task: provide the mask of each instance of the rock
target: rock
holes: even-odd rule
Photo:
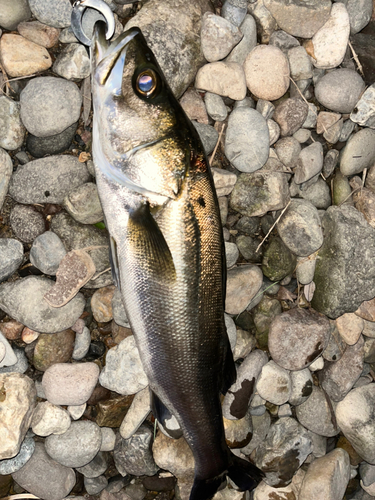
[[[294,134],[293,133],[293,138],[294,138],[301,144],[303,144],[307,142],[311,137],[311,132],[310,130],[301,128]]]
[[[90,61],[85,47],[77,43],[72,43],[65,46],[61,51],[55,61],[52,69],[54,73],[68,80],[77,81],[84,79],[90,75]]]
[[[269,44],[277,47],[281,49],[285,54],[294,47],[300,46],[299,42],[296,38],[282,30],[278,29],[272,33],[270,37]]]
[[[312,462],[309,467],[304,478],[299,496],[299,500],[317,500],[323,498],[329,498],[333,500],[341,500],[343,497],[350,478],[350,466],[349,455],[343,449],[337,448],[329,453],[325,456],[317,459]]]
[[[62,242],[58,236],[51,231],[46,231],[34,240],[30,250],[30,262],[37,268],[41,270],[44,274],[51,275],[56,275],[57,270],[62,259],[66,255],[66,251]]]
[[[7,238],[2,238],[0,241],[0,282],[4,281],[14,273],[19,267],[23,260],[24,251],[23,250],[23,246],[20,242],[15,239]]]
[[[339,152],[334,149],[330,149],[327,153],[324,158],[323,165],[323,175],[327,178],[332,174],[337,164],[339,156]]]
[[[367,301],[362,302],[358,309],[355,312],[355,314],[364,320],[365,320],[364,325],[363,334],[369,336],[366,332],[366,326],[368,326],[369,322],[375,322],[375,297],[374,299]]]
[[[332,71],[323,76],[318,82],[315,87],[315,97],[322,105],[331,110],[340,113],[351,113],[365,88],[364,80],[354,70],[343,68]]]
[[[55,155],[63,152],[69,148],[76,133],[77,127],[77,123],[73,123],[73,124],[60,133],[58,134],[46,137],[38,137],[28,133],[26,141],[26,147],[28,152],[35,158],[41,158],[47,155]],[[58,158],[66,158],[62,156]]]
[[[18,485],[30,493],[37,496],[42,499],[47,500],[61,500],[69,494],[75,484],[75,474],[73,470],[62,465],[51,459],[45,450],[44,444],[38,441],[35,445],[35,450],[29,461],[19,470],[11,475]]]
[[[375,159],[375,130],[365,128],[354,134],[348,142],[341,156],[340,165],[340,170],[342,174],[347,176],[356,174],[361,172],[366,168],[371,167]]]
[[[65,363],[69,361],[72,355],[74,346],[75,334],[71,329],[52,334],[40,334],[36,342],[33,359],[33,364],[36,369],[43,372],[47,370],[51,365],[58,363]]]
[[[312,309],[291,309],[276,317],[271,324],[269,332],[269,351],[274,361],[282,367],[288,370],[300,370],[310,365],[322,352],[327,345],[331,331],[329,321],[323,315],[318,313]]]
[[[360,1],[353,0],[349,0],[346,2],[346,7],[349,15],[350,23],[350,31],[352,35],[359,32],[367,25],[371,18],[372,10],[372,4],[370,0],[358,0]]]
[[[240,31],[243,35],[242,39],[233,49],[226,58],[226,62],[236,62],[242,65],[244,63],[247,56],[257,44],[257,36],[256,23],[254,19],[251,15],[246,15],[243,21],[240,26]]]
[[[8,192],[8,187],[9,183],[13,170],[13,166],[11,158],[4,150],[0,148],[0,176],[1,180],[0,187],[0,210],[1,210],[6,196]],[[1,133],[1,128],[0,130]],[[1,127],[1,123],[0,126]]]
[[[304,369],[302,370],[294,371],[290,372],[291,388],[290,394],[288,400],[291,405],[296,406],[301,404],[306,401],[311,394],[313,389],[313,380],[309,369]]]
[[[47,400],[51,403],[57,405],[79,405],[84,403],[89,399],[98,380],[99,374],[99,367],[94,363],[77,363],[73,364],[65,363],[57,363],[48,368],[43,375],[42,384]]]
[[[4,335],[6,339],[11,340],[19,340],[21,337],[22,332],[24,328],[23,324],[15,320],[11,320],[7,322],[0,323],[0,332]]]
[[[49,290],[53,282],[47,278],[34,276],[29,276],[11,283],[4,283],[0,285],[0,307],[8,314],[33,330],[44,333],[54,333],[71,327],[82,313],[85,305],[85,300],[81,294],[76,295],[69,303],[58,309],[50,307],[43,298],[45,293]]]
[[[317,121],[317,132],[318,134],[322,134],[323,132],[327,132],[327,130],[340,120],[341,116],[339,113],[334,113],[323,111],[322,111],[318,114]]]
[[[206,92],[204,100],[208,115],[215,121],[222,121],[226,119],[228,111],[221,96],[207,92]]]
[[[25,134],[25,129],[20,118],[20,104],[14,101],[5,95],[0,95],[0,147],[9,150],[14,150],[20,147],[23,142]],[[1,158],[1,163],[7,164],[5,158]],[[1,157],[5,156],[4,152]]]
[[[262,283],[262,273],[257,266],[242,266],[238,267],[234,267],[228,271],[225,307],[225,312],[229,314],[239,314],[245,310],[260,288]]]
[[[364,322],[362,318],[358,316],[356,311],[356,314],[352,313],[346,313],[336,319],[336,325],[341,337],[342,337],[346,344],[353,345],[357,343],[359,339],[364,328]]]
[[[25,38],[43,47],[48,48],[52,48],[58,41],[60,33],[60,30],[39,22],[40,21],[32,21],[28,22],[22,22],[18,24],[17,29],[20,34]]]
[[[239,251],[236,244],[235,243],[225,242],[225,251],[227,267],[229,269],[235,265],[239,256]]]
[[[36,391],[33,381],[27,376],[17,373],[0,373],[1,401],[0,399],[1,416],[0,439],[0,460],[12,458],[19,453],[22,442],[29,427],[36,402]]]
[[[32,79],[21,93],[20,97],[21,109],[21,119],[27,130],[32,134],[38,137],[46,137],[58,134],[74,123],[78,121],[80,115],[82,100],[81,94],[76,84],[61,78],[49,77],[38,77]]]
[[[30,243],[45,231],[45,221],[43,215],[35,210],[33,207],[24,205],[16,204],[13,208],[10,215],[10,225],[15,236],[23,242]]]
[[[149,46],[154,53],[166,79],[175,95],[180,97],[195,77],[197,70],[204,62],[200,41],[201,20],[204,13],[213,11],[212,6],[207,0],[197,0],[187,3],[183,0],[165,0],[162,5],[156,0],[150,0],[125,26],[125,31],[133,26],[139,27],[144,35]]]
[[[80,360],[84,358],[87,354],[89,350],[91,342],[91,337],[90,330],[86,327],[84,327],[82,332],[77,332],[75,339],[74,350],[73,348],[72,359],[76,360]]]
[[[243,215],[252,217],[257,216],[261,216],[268,212],[272,211],[279,210],[285,207],[289,200],[289,195],[288,182],[286,176],[281,172],[274,172],[260,171],[258,172],[241,174],[238,178],[230,198],[230,207]]]
[[[68,412],[70,416],[73,420],[77,420],[81,418],[85,411],[87,407],[87,404],[85,403],[81,405],[69,405],[67,408]]]
[[[226,442],[229,447],[233,449],[243,448],[245,446],[250,442],[252,435],[252,418],[250,413],[247,413],[244,418],[237,420],[230,420],[223,418],[225,435]]]
[[[289,87],[289,68],[288,59],[279,48],[271,45],[258,45],[250,52],[245,61],[244,66],[247,87],[256,97],[271,101],[278,99],[285,94]]]
[[[108,462],[105,454],[99,451],[92,461],[85,465],[81,467],[76,468],[77,471],[82,474],[86,478],[96,478],[102,475],[106,470],[108,466]]]
[[[250,108],[242,107],[234,110],[230,115],[226,132],[225,143],[225,154],[228,159],[236,168],[242,172],[253,172],[260,169],[267,161],[269,154],[269,135],[267,123],[260,113],[255,110]]]
[[[219,61],[227,56],[234,46],[238,44],[242,37],[240,30],[229,21],[217,15],[207,12],[203,16],[202,20],[201,35],[201,45],[204,57],[209,62]]]
[[[305,428],[322,436],[331,437],[337,435],[340,431],[340,429],[334,418],[334,414],[335,404],[328,404],[329,399],[320,388],[313,385],[313,390],[311,396],[304,402],[296,407],[296,415],[298,420]],[[334,409],[331,411],[331,406]]]
[[[51,0],[47,3],[42,0],[29,0],[30,7],[33,14],[40,22],[56,28],[62,28],[70,26],[72,8],[69,0]]]
[[[371,285],[374,281],[372,273],[372,262],[374,251],[374,229],[369,226],[362,215],[354,208],[344,204],[340,207],[328,207],[322,222],[325,238],[319,253],[314,279],[316,290],[311,304],[313,308],[325,314],[332,319],[348,312],[354,312],[363,301],[371,299],[375,294],[375,288]],[[331,254],[334,247],[334,256]],[[341,272],[345,268],[345,273]]]
[[[90,478],[84,477],[84,484],[86,491],[89,495],[96,495],[100,493],[100,492],[104,490],[108,484],[108,481],[106,477],[101,475],[101,476],[94,478]]]
[[[220,61],[207,64],[198,70],[196,77],[195,86],[198,90],[202,90],[206,91],[236,100],[241,100],[245,98],[246,94],[246,85],[245,74],[240,64],[235,62],[227,62]]]
[[[31,427],[34,433],[40,436],[47,436],[51,434],[62,434],[67,431],[71,424],[69,413],[65,410],[46,401],[44,402],[40,402],[35,409],[31,423]]]
[[[304,80],[312,78],[312,66],[311,61],[304,47],[298,45],[288,49],[287,53],[290,69],[290,75],[292,79],[296,81],[300,80]]]
[[[27,357],[26,357],[24,349],[19,348],[15,346],[14,345],[13,351],[16,355],[17,359],[17,362],[11,366],[5,367],[0,368],[0,374],[9,373],[19,373],[23,374],[24,373],[29,369],[29,365]]]
[[[109,427],[101,427],[102,437],[102,442],[101,446],[100,451],[113,451],[113,450],[115,446],[115,438],[116,440],[115,432]]]
[[[112,311],[114,319],[114,320],[117,324],[130,329],[130,325],[127,318],[125,309],[122,301],[120,289],[116,288],[112,299]]]
[[[121,424],[119,431],[122,438],[126,440],[130,438],[137,430],[143,422],[147,417],[151,410],[150,401],[150,392],[148,386],[140,391],[136,394],[128,411],[125,416],[124,420]]]
[[[143,369],[138,350],[135,343],[134,337],[130,336],[122,341],[116,346],[109,350],[106,357],[106,365],[100,375],[100,383],[102,386],[115,391],[120,394],[127,395],[135,394],[148,385],[148,381]]]
[[[96,408],[98,413],[96,420],[97,424],[102,427],[104,426],[113,427],[119,427],[128,411],[132,401],[134,397],[130,396],[119,396],[109,399],[111,393],[108,390],[109,396],[103,401],[99,401]],[[100,386],[101,390],[107,390],[105,389]]]
[[[291,3],[286,0],[264,0],[264,5],[270,12],[281,29],[294,36],[304,38],[311,38],[322,26],[328,19],[331,8],[331,2],[327,0],[313,0],[308,3],[296,2]]]
[[[273,238],[263,254],[262,267],[263,274],[272,281],[279,281],[292,274],[296,267],[296,258],[279,237]]]
[[[13,34],[4,34],[0,40],[0,60],[8,76],[13,77],[22,77],[31,75],[35,73],[41,72],[46,70],[52,66],[52,60],[47,50],[43,47],[23,38],[22,36]]]
[[[242,0],[225,0],[222,7],[221,12],[221,16],[230,22],[235,26],[240,26],[246,15],[247,9],[247,2]]]
[[[182,437],[176,440],[170,438],[159,432],[157,435],[152,447],[153,456],[156,463],[160,468],[169,471],[178,478],[188,478],[192,480],[194,472],[194,457],[185,439]]]
[[[282,487],[290,483],[294,474],[311,452],[311,440],[306,429],[291,417],[286,417],[279,420],[272,425],[264,442],[260,444],[256,450],[255,459],[256,464],[265,474],[265,482],[271,486]]]
[[[293,137],[283,137],[276,142],[275,147],[276,152],[279,159],[284,165],[290,168],[294,168],[296,165],[299,156],[301,152],[301,147],[299,142]]]
[[[264,0],[259,1],[254,4],[248,4],[248,12],[253,15],[254,19],[256,20],[259,27],[260,36],[262,44],[267,44],[269,41],[272,34],[277,28],[277,24],[274,18],[264,4]]]
[[[285,136],[293,135],[304,123],[308,115],[308,106],[305,102],[295,96],[294,98],[288,98],[276,107],[273,119],[279,124],[282,137]]]
[[[153,431],[146,425],[141,425],[139,429],[128,439],[124,439],[118,435],[116,439],[116,445],[113,453],[116,467],[120,474],[124,476],[130,474],[138,476],[140,475],[153,476],[158,471],[158,467],[153,458],[151,449],[153,438]]]
[[[351,198],[351,194],[352,190],[347,177],[342,174],[340,170],[336,170],[333,179],[333,204],[339,206],[345,203],[352,205],[353,203]]]
[[[288,401],[291,393],[291,380],[288,372],[279,366],[272,360],[263,366],[260,376],[257,382],[256,388],[259,395],[267,401],[276,405],[282,405]]]
[[[324,360],[322,356],[320,356],[309,366],[309,370],[312,372],[316,372],[322,370],[324,367]]]
[[[344,58],[349,39],[350,28],[349,17],[347,10],[344,4],[339,2],[333,4],[328,20],[315,34],[312,39],[312,54],[314,66],[318,68],[329,69],[335,68],[341,64]]]
[[[180,103],[185,112],[190,119],[191,120],[197,120],[198,123],[208,124],[208,118],[206,109],[205,104],[202,98],[198,92],[194,89],[188,89],[180,99]],[[206,97],[210,93],[206,93]]]
[[[31,17],[31,13],[28,2],[27,0],[6,0],[2,2],[2,8],[0,14],[0,26],[8,30],[12,30],[16,29],[17,25],[21,22],[30,18]]]
[[[193,120],[193,124],[197,131],[202,142],[203,148],[207,156],[211,154],[215,147],[218,139],[219,134],[213,126],[195,122]]]
[[[236,244],[242,256],[247,260],[251,262],[262,262],[262,248],[257,251],[257,247],[259,246],[260,240],[244,235],[240,235],[236,240]]]
[[[255,335],[260,348],[266,348],[268,345],[268,338],[269,328],[272,321],[277,315],[281,314],[282,310],[280,303],[277,299],[272,299],[263,294],[260,303],[254,307],[253,311],[253,318],[255,325],[256,331]],[[264,283],[261,289],[262,293],[265,288]]]
[[[310,103],[308,105],[308,113],[307,117],[305,121],[302,125],[303,128],[311,129],[316,127],[317,119],[318,111],[317,113],[317,108],[314,104]]]
[[[237,176],[233,173],[223,169],[212,167],[211,170],[213,177],[214,182],[216,191],[218,197],[225,196],[231,193],[237,180]]]
[[[0,475],[6,475],[14,473],[20,469],[26,464],[33,454],[35,449],[35,444],[34,440],[30,437],[26,437],[23,441],[19,450],[18,454],[12,458],[0,461]]]
[[[91,306],[95,320],[102,323],[111,321],[113,317],[112,312],[112,301],[115,290],[115,286],[110,286],[99,289],[95,292],[91,299]]]
[[[350,120],[344,123],[350,123],[354,122],[366,127],[375,128],[375,111],[374,107],[375,91],[375,86],[371,84],[362,95],[356,106],[353,110],[350,115]]]

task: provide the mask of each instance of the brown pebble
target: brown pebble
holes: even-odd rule
[[[336,448],[341,448],[343,449],[349,454],[350,460],[351,465],[355,467],[359,465],[363,460],[363,459],[354,449],[351,444],[347,439],[345,436],[340,436],[340,437],[337,443]]]
[[[57,363],[64,363],[69,361],[72,355],[74,347],[75,333],[69,329],[53,334],[40,334],[35,347],[33,359],[33,363],[35,368],[40,371],[46,371],[51,366]]]
[[[3,335],[9,340],[16,340],[21,338],[22,331],[24,327],[25,326],[21,323],[15,320],[11,319],[10,321],[6,322],[0,323],[0,330]]]
[[[128,337],[132,335],[132,330],[123,326],[119,325],[113,320],[111,324],[112,330],[112,337],[115,344],[118,344],[123,340]]]
[[[61,30],[41,23],[38,21],[33,21],[29,22],[22,22],[18,24],[17,29],[20,34],[25,38],[33,42],[46,48],[50,48],[54,46],[58,41]]]
[[[91,302],[91,306],[94,317],[97,322],[105,323],[111,321],[113,317],[112,308],[112,299],[116,288],[112,285],[98,289],[92,297]]]
[[[96,422],[99,426],[104,427],[119,427],[121,424],[133,400],[134,395],[129,396],[119,396],[103,402],[99,402],[97,406],[97,415]]]
[[[362,302],[362,303],[359,307],[355,312],[356,315],[368,321],[375,322],[375,298],[371,299],[372,300]]]
[[[31,329],[27,327],[25,327],[22,332],[22,341],[26,343],[26,344],[30,344],[36,340],[39,337],[40,333]]]
[[[52,60],[47,50],[43,47],[30,41],[19,35],[13,34],[5,34],[1,37],[0,44],[0,60],[8,76],[12,77],[16,77],[32,75],[34,73],[44,71],[52,66]]]

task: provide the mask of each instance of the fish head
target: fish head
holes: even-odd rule
[[[93,151],[95,164],[109,179],[145,196],[152,202],[152,198],[159,196],[165,199],[175,198],[178,194],[189,167],[192,147],[191,140],[193,127],[169,87],[158,63],[139,28],[132,28],[123,33],[112,44],[105,41],[105,23],[97,23],[94,32],[91,57],[92,63],[92,85],[94,116],[93,131]]]

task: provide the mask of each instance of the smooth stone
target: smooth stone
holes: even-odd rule
[[[365,168],[369,168],[373,165],[375,158],[375,130],[365,128],[353,135],[347,143],[340,160],[340,170],[342,174],[347,176],[356,174],[362,172]]]
[[[301,128],[294,134],[293,133],[293,138],[294,138],[301,144],[303,144],[307,142],[311,137],[311,132],[310,130]]]
[[[9,221],[14,234],[21,242],[30,243],[45,231],[45,221],[43,215],[35,210],[32,206],[17,204],[12,208]]]
[[[302,285],[306,285],[310,284],[313,280],[315,271],[316,263],[316,255],[311,255],[307,257],[297,257],[297,262],[296,275],[298,282],[302,284]]]
[[[40,334],[36,341],[32,361],[35,368],[40,371],[46,371],[51,366],[56,363],[64,363],[70,360],[73,352],[75,336],[75,334],[71,329],[52,334]]]
[[[18,24],[17,29],[20,34],[25,38],[33,42],[46,48],[52,48],[58,41],[60,33],[60,30],[39,22],[40,21],[32,21],[28,22],[22,22]]]
[[[23,334],[24,326],[23,324],[15,320],[10,319],[9,321],[0,323],[0,332],[9,340],[18,340],[20,339],[22,334]]]
[[[35,409],[31,423],[31,427],[34,433],[40,436],[47,436],[51,434],[62,434],[67,431],[71,424],[71,420],[67,411],[46,401],[44,402],[40,402]]]
[[[322,134],[323,132],[327,132],[327,130],[340,120],[341,116],[339,113],[335,113],[323,111],[322,111],[318,114],[317,121],[317,130],[316,130],[318,134]]]
[[[125,416],[119,430],[120,434],[123,439],[129,439],[138,429],[143,422],[147,417],[151,410],[150,395],[150,391],[148,386],[137,393],[134,398],[128,411]]]
[[[287,247],[297,256],[308,256],[315,252],[322,246],[323,240],[323,235],[320,218],[317,210],[309,201],[300,199],[292,199],[288,207],[279,221],[277,228],[279,235]]]
[[[243,419],[235,420],[230,420],[223,418],[225,435],[225,439],[227,444],[231,449],[235,449],[242,448],[247,445],[250,441],[252,436],[252,415],[248,412]]]
[[[130,406],[134,396],[121,396],[111,397],[111,392],[99,385],[99,387],[95,389],[90,399],[94,398],[94,402],[96,403],[96,408],[97,412],[96,423],[101,427],[105,426],[110,427],[120,427],[121,424]],[[98,391],[103,394],[102,399],[97,401],[98,397],[95,398],[95,392]],[[91,400],[87,401],[92,404]],[[108,391],[104,393],[104,395],[102,391]]]
[[[258,416],[256,415],[252,415],[252,421],[253,435],[251,440],[249,444],[245,447],[240,450],[245,455],[250,455],[260,444],[264,442],[270,428],[271,422],[270,414],[265,410],[263,413]],[[255,395],[254,399],[257,397]]]
[[[14,481],[22,488],[28,492],[44,500],[61,500],[69,495],[76,481],[75,473],[71,468],[67,468],[53,460],[47,453],[43,443],[37,442],[35,445],[35,450],[29,461],[19,470],[12,474]]]
[[[95,456],[92,461],[81,467],[77,467],[76,470],[80,473],[86,478],[97,478],[103,474],[106,470],[108,466],[108,462],[106,456],[103,452],[99,451]]]
[[[326,21],[328,19],[331,8],[331,0],[312,0],[307,3],[303,2],[295,2],[291,3],[287,0],[264,0],[264,5],[270,12],[281,29],[294,36],[304,38],[311,38]]]
[[[218,61],[218,62],[209,63],[199,69],[197,75],[196,74],[195,86],[198,90],[206,91],[236,100],[241,100],[245,98],[246,94],[246,83],[244,70],[239,63]]]
[[[288,400],[291,405],[296,406],[300,405],[307,400],[310,396],[313,390],[313,380],[309,369],[306,368],[301,370],[296,371],[292,371],[289,373],[291,382],[291,388],[289,398]]]
[[[349,139],[353,132],[355,127],[355,123],[353,122],[356,120],[346,119],[348,120],[344,121],[341,130],[340,135],[338,139],[339,142],[345,142]]]
[[[2,238],[0,241],[0,282],[4,281],[12,275],[19,267],[23,260],[24,252],[23,245],[18,240],[11,238]]]
[[[279,139],[280,135],[280,127],[274,120],[270,119],[268,121],[267,119],[267,124],[269,131],[269,143],[270,147],[272,145]]]
[[[241,266],[230,269],[227,276],[227,285],[225,307],[225,312],[228,314],[239,314],[246,309],[249,304],[261,287],[263,277],[260,269],[256,266],[247,265],[249,266]]]
[[[339,332],[345,343],[349,345],[353,345],[357,343],[359,339],[364,328],[364,320],[355,313],[346,313],[339,317],[335,320],[337,328]]]
[[[293,98],[289,98],[280,103],[276,108],[273,118],[280,126],[280,131],[282,136],[289,136],[294,134],[297,130],[303,126],[308,115],[309,106],[297,96]]]
[[[43,333],[55,333],[70,328],[82,313],[85,306],[85,299],[81,294],[77,294],[68,304],[59,308],[53,308],[47,304],[43,297],[46,292],[51,288],[53,282],[47,278],[34,276],[29,276],[11,283],[4,283],[0,285],[0,308],[12,317],[31,329]]]
[[[46,137],[60,133],[73,124],[77,122],[80,116],[82,100],[81,94],[76,84],[63,78],[49,77],[37,77],[32,79],[21,93],[20,97],[21,109],[21,119],[27,130],[32,134],[38,137]]]
[[[72,7],[69,0],[49,0],[47,3],[43,0],[29,0],[31,11],[38,20],[43,23],[56,28],[64,28],[70,26],[71,20]]]
[[[373,7],[371,0],[346,0],[346,7],[349,15],[350,23],[350,31],[352,35],[357,33],[361,31],[369,22],[371,18]]]
[[[27,357],[26,357],[24,349],[14,346],[13,348],[13,352],[15,353],[17,358],[17,362],[11,366],[5,367],[0,368],[0,374],[3,373],[19,373],[23,374],[29,369],[29,365]]]
[[[239,250],[236,244],[235,243],[225,242],[225,253],[226,257],[227,269],[229,269],[235,265],[239,256]]]
[[[333,4],[329,17],[326,23],[316,32],[311,41],[313,49],[312,60],[315,67],[325,69],[331,69],[340,65],[344,58],[349,39],[350,29],[349,16],[346,8],[344,4],[338,2]]]
[[[322,352],[327,345],[331,331],[330,324],[327,318],[312,309],[293,309],[283,313],[275,318],[270,326],[268,347],[273,360],[282,367],[288,370],[300,370],[309,366]]]
[[[32,75],[36,73],[42,72],[48,69],[52,66],[52,60],[48,52],[45,48],[26,39],[19,35],[13,34],[4,34],[0,39],[0,59],[7,75],[11,77],[22,77]]]
[[[100,375],[100,384],[103,386],[120,394],[127,395],[135,394],[148,385],[148,381],[143,369],[138,350],[136,346],[134,337],[130,336],[121,341],[120,344],[112,348],[107,352],[106,359],[106,364]]]
[[[104,216],[97,189],[96,184],[88,182],[80,185],[69,192],[64,199],[63,206],[72,217],[79,222],[85,224],[94,224],[103,220]]]
[[[244,66],[247,87],[256,97],[271,101],[275,100],[283,96],[288,89],[290,84],[289,77],[290,74],[288,60],[284,53],[277,47],[270,45],[258,45],[250,52],[245,61]]]
[[[221,16],[230,22],[236,27],[240,26],[244,19],[246,15],[247,11],[247,2],[242,2],[235,1],[225,0],[221,9]]]
[[[0,385],[2,392],[6,397],[1,399],[1,414],[0,441],[0,460],[8,459],[14,457],[19,453],[22,442],[30,425],[32,416],[36,403],[36,392],[34,382],[28,377],[19,373],[0,373]]]
[[[23,143],[25,135],[25,128],[20,118],[20,104],[11,99],[5,95],[0,95],[0,147],[9,150],[14,150],[19,148]],[[1,163],[6,163],[2,157]],[[0,207],[2,204],[0,201]]]
[[[310,365],[309,366],[309,370],[312,372],[316,372],[322,370],[324,367],[324,358],[321,356],[320,356]]]
[[[251,15],[246,15],[243,21],[240,26],[240,30],[243,35],[242,39],[233,49],[226,58],[226,62],[236,62],[240,64],[244,63],[247,56],[253,49],[257,43],[257,32],[256,23],[254,19]]]
[[[194,457],[187,443],[183,437],[176,440],[169,438],[159,431],[153,444],[152,450],[155,462],[162,469],[170,471],[175,476],[189,482],[189,487],[187,493],[189,496],[193,480],[194,470]]]
[[[27,20],[31,17],[31,12],[29,6],[28,0],[3,0],[1,7],[0,18],[0,26],[8,30],[15,30],[20,22]]]
[[[289,49],[287,53],[290,69],[290,75],[292,79],[296,81],[300,80],[304,80],[312,78],[312,65],[311,60],[304,47],[300,46],[296,46]]]
[[[334,423],[330,407],[327,401],[328,396],[324,394],[321,388],[313,385],[312,393],[306,401],[296,407],[296,415],[299,422],[307,429],[321,436],[330,437],[336,436],[340,432],[340,428]],[[330,402],[334,413],[336,404],[331,402]]]
[[[99,368],[95,363],[89,362],[84,363],[77,363],[73,364],[65,363],[57,363],[48,368],[43,375],[42,384],[47,400],[51,403],[57,405],[80,405],[86,402],[91,395],[98,380],[99,374]]]
[[[208,124],[208,118],[205,103],[202,98],[198,91],[194,89],[188,89],[180,99],[180,103],[185,112],[190,120],[195,120],[200,123]]]
[[[128,328],[130,328],[130,324],[129,324],[124,306],[122,300],[121,293],[119,289],[120,288],[116,288],[114,294],[112,298],[112,310],[114,321],[119,325]]]
[[[141,425],[137,431],[128,439],[124,439],[119,435],[117,435],[115,448],[113,454],[116,467],[120,474],[124,476],[130,474],[138,476],[142,475],[151,476],[155,475],[159,468],[154,459],[151,449],[153,441],[155,447],[156,440],[153,439],[153,432],[148,425]]]
[[[219,135],[215,128],[210,125],[193,121],[192,122],[197,131],[202,142],[203,148],[206,154],[206,155],[210,155],[214,149],[217,143]]]
[[[264,442],[260,444],[256,450],[255,457],[255,463],[265,474],[265,482],[271,486],[282,487],[290,483],[295,473],[311,452],[311,440],[306,429],[294,419],[289,417],[279,419],[274,425],[272,425]]]
[[[296,257],[283,242],[280,237],[274,237],[269,244],[263,254],[262,265],[262,271],[264,275],[272,281],[280,281],[293,273],[296,267]]]
[[[351,124],[356,123],[361,126],[375,129],[375,85],[373,84],[366,89],[357,103],[350,115],[350,119],[344,123]],[[353,129],[352,127],[350,134]]]
[[[259,303],[256,305],[252,303],[248,308],[249,312],[253,308],[253,318],[256,329],[255,336],[260,348],[266,348],[268,343],[268,336],[270,324],[271,324],[273,319],[282,312],[281,306],[279,301],[261,293],[258,293],[261,299]],[[264,282],[260,291],[263,292],[267,286]]]
[[[26,147],[28,152],[35,158],[41,158],[47,155],[56,155],[65,151],[69,148],[76,133],[77,127],[77,123],[74,123],[58,134],[46,137],[38,137],[28,133],[26,140]]]
[[[365,88],[365,84],[360,75],[353,70],[343,68],[331,71],[322,77],[315,86],[315,96],[319,103],[331,110],[340,113],[351,113],[353,110]]]
[[[228,114],[228,111],[221,96],[207,92],[205,93],[204,101],[208,115],[215,121],[221,121],[225,120]]]
[[[90,478],[84,477],[84,486],[87,493],[87,494],[92,495],[96,495],[103,491],[107,486],[108,484],[108,480],[105,476],[101,475],[101,476],[94,478]]]
[[[35,441],[30,437],[26,437],[23,441],[19,450],[18,454],[12,458],[0,461],[0,475],[5,475],[12,474],[22,468],[26,464],[33,454],[35,449]]]
[[[301,147],[299,142],[293,137],[283,137],[277,141],[274,147],[278,157],[281,162],[286,166],[293,169],[296,165],[300,155],[301,151]]]
[[[89,76],[90,74],[90,61],[85,47],[77,43],[73,43],[65,46],[61,51],[55,61],[52,68],[53,72],[62,77],[68,80],[79,81]]]
[[[56,275],[56,272],[62,259],[66,254],[65,248],[59,237],[51,231],[47,231],[35,238],[30,250],[30,262],[45,274],[50,275]]]
[[[244,107],[238,108],[231,113],[228,121],[225,140],[225,154],[228,159],[236,168],[242,172],[253,172],[260,169],[267,161],[269,154],[269,135],[267,123],[260,113],[253,109]]]
[[[368,301],[366,301],[362,302],[358,309],[355,312],[356,316],[357,315],[364,320],[365,320],[363,334],[368,335],[364,332],[366,331],[366,326],[370,323],[371,323],[375,322],[375,298]]]
[[[269,44],[277,47],[281,49],[285,53],[294,47],[300,46],[299,41],[294,37],[288,33],[280,29],[272,32],[270,37]]]
[[[100,451],[105,452],[112,451],[114,450],[116,437],[115,432],[109,427],[101,427],[102,437],[102,442],[101,446]]]
[[[67,409],[70,416],[73,420],[79,420],[83,415],[87,407],[87,404],[85,403],[81,405],[68,405]]]
[[[247,331],[240,328],[236,330],[236,342],[235,346],[233,350],[233,355],[235,362],[239,359],[243,359],[255,348],[256,342],[255,336],[251,334]]]
[[[354,312],[364,300],[370,300],[375,294],[372,262],[375,255],[375,230],[367,223],[362,214],[354,208],[344,204],[340,207],[329,207],[323,217],[322,224],[325,236],[323,244],[319,252],[314,279],[316,289],[311,304],[313,308],[325,314],[332,319],[348,312]],[[334,247],[334,256],[331,252]],[[345,273],[341,272],[345,268]]]
[[[258,99],[256,107],[256,111],[257,111],[267,120],[271,118],[272,118],[275,108],[275,106],[269,101],[262,99]]]
[[[72,355],[72,359],[76,360],[80,360],[84,358],[87,354],[89,350],[91,342],[91,335],[90,330],[86,327],[84,327],[82,332],[76,334],[74,347]]]
[[[336,169],[333,179],[332,185],[333,189],[333,205],[341,206],[343,203],[353,205],[352,197],[351,196],[352,190],[349,181],[348,177],[342,174],[340,170]]]
[[[9,193],[11,197],[19,203],[51,203],[62,204],[66,196],[76,188],[87,182],[90,176],[85,164],[78,161],[75,156],[65,155],[61,156],[51,156],[37,160],[31,161],[25,165],[20,165],[12,177],[9,188]]]
[[[350,478],[350,462],[348,453],[341,448],[337,448],[329,453],[325,456],[314,460],[310,465],[306,472],[299,495],[299,500],[318,500],[325,498],[332,500],[342,500]]]
[[[291,380],[288,371],[279,366],[272,360],[263,366],[260,376],[258,379],[256,387],[258,394],[264,399],[275,405],[282,405],[288,401],[291,393]]]
[[[237,175],[227,170],[222,169],[213,167],[212,166],[211,170],[217,195],[219,197],[225,196],[231,193],[237,180]]]
[[[313,103],[309,103],[308,106],[308,113],[305,121],[302,125],[303,128],[312,129],[316,127],[318,113],[317,108]]]
[[[353,197],[354,205],[357,210],[363,214],[369,225],[375,228],[375,192],[372,191],[366,188],[362,188],[359,192],[353,193]]]
[[[6,196],[8,192],[8,188],[9,184],[13,171],[13,164],[11,158],[6,151],[0,148],[0,211],[2,207]]]
[[[201,45],[204,57],[209,62],[214,62],[224,59],[229,53],[235,45],[237,45],[242,38],[242,35],[238,27],[234,26],[231,22],[224,18],[209,12],[206,12],[203,16],[202,20],[201,35]]]
[[[236,240],[236,244],[241,255],[248,261],[253,262],[251,263],[258,262],[262,262],[262,249],[257,250],[259,244],[259,240],[249,236],[244,235],[240,235]]]
[[[51,458],[60,464],[69,467],[81,467],[91,462],[100,449],[102,437],[100,429],[98,425],[90,421],[76,421],[71,423],[70,427],[65,433],[58,435],[51,435],[46,438],[45,443],[46,451]]]

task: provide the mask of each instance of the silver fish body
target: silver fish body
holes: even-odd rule
[[[112,243],[112,256],[115,278],[121,289],[122,297],[152,393],[154,414],[161,423],[172,414],[176,418],[193,453],[195,461],[195,482],[190,496],[191,500],[205,500],[211,498],[228,474],[243,489],[253,488],[261,478],[259,469],[247,462],[239,459],[230,453],[225,441],[220,398],[235,380],[235,368],[224,323],[225,259],[219,211],[211,174],[198,135],[170,90],[154,57],[138,28],[128,30],[110,45],[106,42],[104,25],[97,24],[92,47],[94,123],[93,132],[93,151],[98,189]]]

